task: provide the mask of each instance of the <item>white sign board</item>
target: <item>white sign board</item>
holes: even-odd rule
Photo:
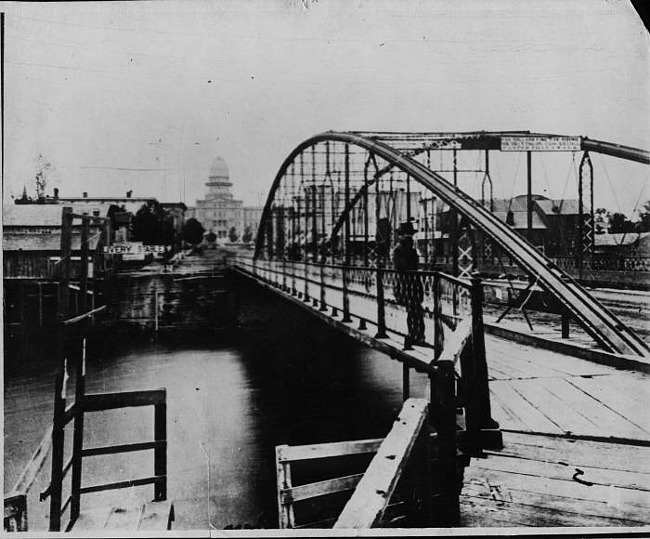
[[[518,137],[508,136],[501,136],[501,151],[581,151],[581,137],[577,136],[568,137],[564,136],[555,136],[551,137],[539,136],[522,136]]]
[[[116,254],[123,255],[125,260],[144,260],[145,254],[156,253],[163,253],[165,250],[165,246],[159,245],[144,245],[140,242],[125,242],[127,243],[116,244],[108,246],[104,246],[103,251],[106,254]]]

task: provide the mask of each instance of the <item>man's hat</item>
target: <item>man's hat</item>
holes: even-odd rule
[[[404,222],[399,225],[398,232],[399,235],[411,235],[415,234],[415,231],[413,226],[411,222],[410,221],[408,222]]]

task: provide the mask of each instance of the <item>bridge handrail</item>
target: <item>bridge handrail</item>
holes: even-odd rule
[[[402,409],[392,428],[377,450],[376,454],[335,524],[333,528],[354,529],[364,529],[376,526],[383,516],[417,440],[426,422],[428,406],[426,399],[408,399],[404,404]]]
[[[364,312],[358,311],[352,314],[361,320],[364,327],[366,323],[377,325],[377,338],[384,338],[389,330],[406,337],[407,331],[403,320],[394,318],[395,310],[405,310],[413,316],[421,316],[425,326],[434,323],[433,341],[426,344],[433,347],[436,355],[441,351],[444,343],[443,323],[452,330],[461,319],[471,315],[470,300],[475,283],[437,271],[423,270],[401,271],[374,267],[354,266],[342,266],[305,261],[269,260],[240,257],[237,261],[239,265],[308,301],[320,302],[322,311],[327,307],[342,311],[345,321],[350,321],[349,301],[352,296],[373,302],[374,312],[368,311],[369,304]],[[410,340],[420,342],[421,337],[410,335]],[[301,285],[296,289],[298,281]]]

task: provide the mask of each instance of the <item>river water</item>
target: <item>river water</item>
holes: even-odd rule
[[[206,329],[201,338],[131,342],[120,335],[107,332],[102,341],[88,344],[87,391],[95,392],[166,388],[168,407],[168,492],[176,507],[175,529],[221,529],[233,526],[272,528],[277,526],[275,446],[282,444],[297,445],[385,436],[402,405],[401,364],[346,337],[287,302],[242,279],[238,283],[240,298],[239,328],[222,334]],[[5,361],[5,401],[5,489],[10,490],[51,421],[55,363],[46,357],[37,360]],[[85,447],[150,440],[153,435],[152,411],[145,409],[126,409],[86,415]],[[151,475],[153,471],[151,452],[84,459],[83,484],[88,485]],[[39,503],[36,494],[46,486],[50,471],[48,460],[30,494],[30,530],[47,529],[47,503]],[[135,503],[152,499],[152,486],[114,492],[110,500],[92,494],[82,498],[82,509],[105,502]],[[360,471],[361,461],[313,470],[296,469],[295,480],[331,477]],[[424,396],[428,387],[423,376],[412,374],[412,396]],[[647,305],[636,301],[629,312],[619,313],[631,320],[647,313]],[[624,308],[628,304],[615,297]]]
[[[168,492],[176,507],[175,529],[203,529],[245,525],[258,528],[277,527],[277,516],[274,447],[385,436],[402,405],[401,364],[341,335],[293,306],[250,283],[240,282],[241,304],[239,329],[226,334],[206,335],[199,344],[195,340],[129,343],[111,335],[102,343],[88,345],[87,392],[167,388],[168,416]],[[5,488],[9,490],[51,421],[54,364],[43,359],[5,373]],[[85,447],[152,439],[152,412],[143,408],[86,414]],[[151,452],[84,458],[84,485],[146,476],[153,472]],[[30,529],[47,529],[47,504],[30,499]],[[117,492],[112,500],[135,502],[151,498],[152,486]],[[427,386],[425,378],[412,375],[413,396],[424,396]],[[32,491],[37,492],[44,487],[49,475],[48,461]],[[104,502],[96,494],[82,497],[82,508]],[[314,472],[326,476],[344,475],[345,470],[322,469]],[[360,463],[349,462],[350,471]]]

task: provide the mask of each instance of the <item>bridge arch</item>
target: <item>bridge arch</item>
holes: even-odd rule
[[[256,258],[350,265],[380,265],[388,263],[392,236],[401,222],[412,222],[426,229],[435,211],[427,203],[447,205],[453,218],[449,233],[458,236],[459,223],[454,215],[460,215],[467,232],[478,231],[493,245],[508,256],[534,281],[556,297],[594,339],[608,351],[649,357],[649,347],[601,305],[582,287],[547,258],[530,242],[478,201],[455,186],[456,152],[465,149],[479,149],[488,150],[502,150],[505,144],[533,147],[546,141],[563,151],[599,152],[643,163],[650,163],[649,152],[578,137],[560,137],[553,135],[534,135],[526,132],[446,134],[326,132],[315,136],[298,145],[283,162],[275,178],[263,211],[255,251]],[[431,151],[454,153],[454,182],[450,181],[431,167]],[[477,260],[476,245],[472,240],[466,252],[471,260]]]

